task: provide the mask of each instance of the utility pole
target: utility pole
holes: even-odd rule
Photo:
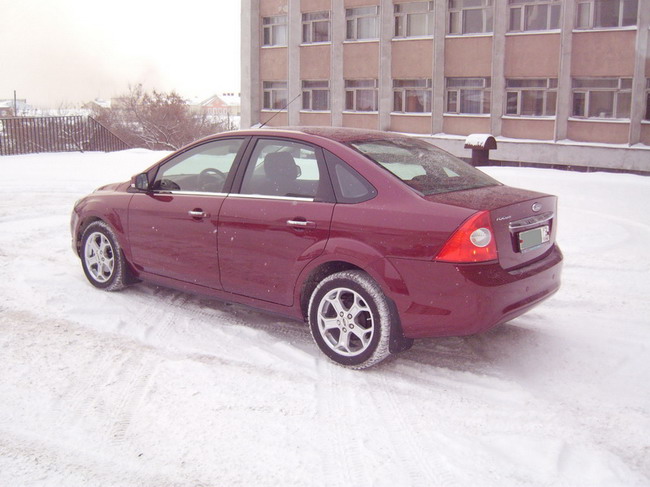
[[[18,116],[17,105],[17,94],[15,89],[14,92],[14,115],[15,117]]]

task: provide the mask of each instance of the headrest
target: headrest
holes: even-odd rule
[[[266,155],[264,161],[264,169],[268,178],[272,180],[295,180],[299,175],[299,168],[295,163],[293,156],[287,152],[275,152]]]

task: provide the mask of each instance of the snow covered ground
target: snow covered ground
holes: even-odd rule
[[[422,340],[395,360],[360,373],[332,365],[315,347],[305,326],[241,307],[143,284],[118,293],[103,293],[89,285],[70,246],[69,215],[74,201],[101,184],[125,179],[162,157],[163,153],[134,150],[120,153],[57,154],[2,157],[0,163],[0,486],[9,486],[515,486],[650,486],[650,178],[628,175],[515,168],[488,168],[484,170],[505,183],[560,195],[559,240],[565,254],[564,286],[558,294],[531,312],[488,333],[475,337]]]

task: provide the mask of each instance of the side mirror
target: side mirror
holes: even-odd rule
[[[146,173],[142,173],[132,177],[131,183],[131,187],[141,191],[149,191],[149,184],[148,177]]]

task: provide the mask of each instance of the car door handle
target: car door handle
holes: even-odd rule
[[[193,218],[205,218],[209,216],[209,215],[202,210],[200,209],[194,209],[196,210],[192,210],[188,211],[188,214]]]
[[[289,226],[303,228],[314,228],[316,227],[316,223],[312,221],[300,220],[287,220],[287,225]]]

